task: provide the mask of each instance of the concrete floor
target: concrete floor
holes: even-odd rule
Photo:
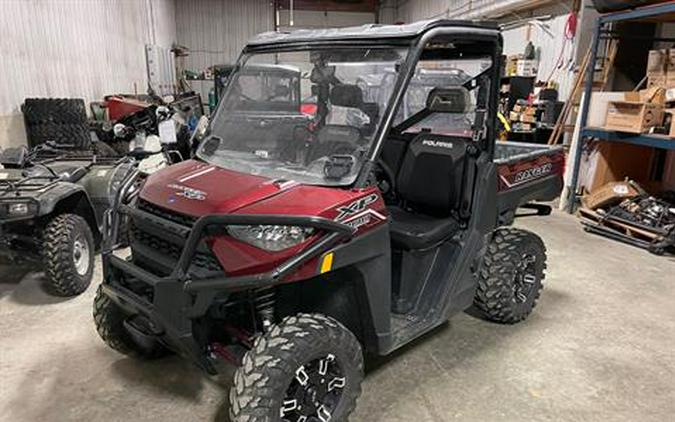
[[[464,314],[392,357],[373,365],[365,381],[364,392],[352,421],[384,422],[407,421],[586,421],[590,420],[633,421],[673,421],[675,410],[675,259],[653,256],[644,251],[584,233],[575,219],[558,213],[550,217],[521,220],[518,224],[542,235],[549,249],[549,266],[544,293],[532,317],[517,326],[502,326],[481,321]],[[80,297],[65,300],[49,296],[43,291],[41,274],[28,273],[29,269],[3,268],[0,277],[0,421],[226,421],[227,376],[219,384],[177,357],[150,363],[139,363],[108,350],[96,335],[90,311],[95,287]]]

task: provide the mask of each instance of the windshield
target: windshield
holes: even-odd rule
[[[247,55],[232,75],[224,97],[211,123],[209,134],[197,153],[198,157],[208,162],[228,169],[266,177],[320,185],[347,185],[353,183],[363,164],[391,93],[391,85],[368,86],[367,79],[382,79],[384,75],[396,74],[398,67],[406,58],[407,50],[395,48],[362,48],[358,47],[288,51],[281,53],[264,53]]]

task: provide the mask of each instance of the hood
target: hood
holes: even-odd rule
[[[364,195],[363,192],[308,185],[290,181],[277,181],[267,178],[229,170],[198,161],[190,160],[164,169],[150,176],[146,181],[140,194],[141,198],[163,208],[182,214],[197,217],[210,214],[238,213],[243,214],[269,214],[322,216],[335,219],[336,208]]]
[[[151,175],[147,180],[140,194],[141,198],[161,207],[173,210],[179,213],[198,217],[204,215],[218,213],[231,213],[242,207],[255,203],[275,195],[297,184],[294,183],[278,183],[268,178],[232,171],[199,161],[193,160],[188,161],[171,166]]]

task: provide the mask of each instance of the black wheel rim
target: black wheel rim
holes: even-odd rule
[[[295,376],[287,390],[280,411],[281,420],[285,422],[327,422],[335,419],[334,414],[341,401],[343,390],[346,384],[346,378],[339,363],[333,354],[329,354],[321,358],[316,359],[298,368],[295,372]]]
[[[536,289],[535,287],[538,280],[536,263],[537,261],[536,254],[523,254],[516,270],[515,277],[513,285],[514,301],[519,304],[526,303],[530,298],[532,294]]]

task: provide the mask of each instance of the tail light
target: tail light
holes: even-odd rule
[[[316,114],[318,107],[316,104],[310,103],[302,103],[300,107],[300,112],[305,115],[312,116],[316,115]]]

